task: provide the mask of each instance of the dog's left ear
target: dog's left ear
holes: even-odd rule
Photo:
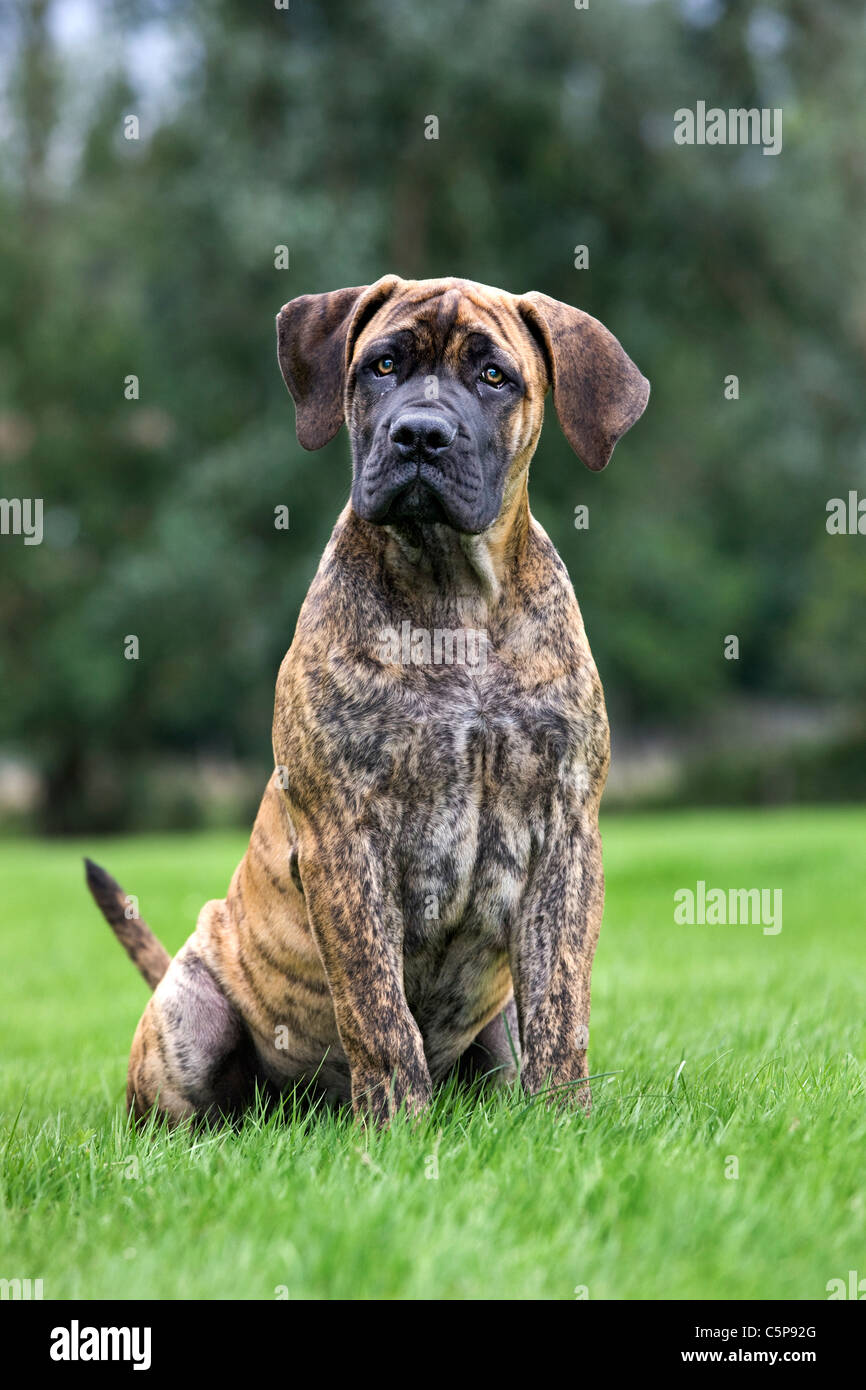
[[[578,457],[594,472],[606,467],[617,441],[641,416],[649,399],[650,385],[614,337],[596,318],[534,290],[519,298],[518,308],[545,356],[555,408],[564,433]]]
[[[284,380],[296,406],[296,425],[299,442],[307,450],[318,450],[333,438],[343,421],[347,362],[357,335],[399,282],[399,276],[384,276],[371,286],[353,287],[326,293],[300,296],[286,304],[277,315],[278,358]]]

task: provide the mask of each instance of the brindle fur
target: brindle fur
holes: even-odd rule
[[[294,300],[278,318],[280,364],[297,406],[299,439],[308,449],[324,445],[346,418],[353,447],[355,483],[313,580],[277,680],[273,732],[276,773],[265,790],[249,845],[224,899],[205,904],[192,935],[160,979],[136,1032],[129,1069],[128,1104],[139,1118],[156,1108],[174,1121],[243,1109],[257,1084],[278,1089],[302,1081],[380,1121],[402,1105],[416,1111],[455,1063],[511,1078],[516,1057],[526,1091],[556,1090],[585,1104],[591,968],[602,915],[603,877],[598,811],[609,762],[609,735],[602,690],[566,569],[528,508],[527,471],[542,425],[544,395],[550,386],[566,436],[589,467],[603,468],[617,439],[645,407],[649,386],[608,331],[587,315],[537,294],[517,296],[462,280],[407,282],[390,275],[372,286]],[[374,457],[373,436],[388,400],[359,368],[370,348],[401,333],[419,383],[435,376],[460,395],[472,353],[492,343],[516,367],[521,383],[504,402],[483,400],[486,455],[463,441],[462,463],[441,463],[445,504],[467,519],[461,529],[423,516],[377,525],[361,515],[386,459]],[[408,620],[414,629],[480,629],[487,633],[486,665],[404,665],[383,655],[378,636]],[[141,922],[142,937],[131,952],[159,961]],[[466,396],[466,419],[475,420],[479,406]]]

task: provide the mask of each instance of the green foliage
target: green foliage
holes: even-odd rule
[[[1,538],[0,741],[38,759],[48,776],[47,826],[129,823],[132,797],[116,782],[107,796],[91,785],[99,759],[130,777],[153,752],[208,750],[266,761],[273,678],[321,548],[349,488],[345,435],[319,457],[302,454],[275,361],[273,314],[292,295],[370,281],[389,269],[410,277],[455,273],[518,290],[536,288],[582,306],[610,325],[654,384],[649,410],[600,478],[582,471],[550,417],[533,473],[532,504],[570,566],[613,713],[632,722],[699,718],[737,692],[862,699],[866,649],[855,633],[866,590],[861,538],[826,536],[825,502],[866,483],[862,387],[866,302],[862,251],[864,110],[861,91],[866,42],[859,5],[731,2],[718,8],[611,0],[579,12],[566,2],[358,0],[350,6],[293,5],[287,12],[234,0],[101,0],[98,31],[78,47],[58,38],[58,5],[21,0],[7,19],[10,137],[0,171],[0,456],[4,495],[45,498],[45,544],[30,549]],[[676,147],[672,113],[696,102],[783,107],[784,149]],[[721,658],[726,633],[740,635],[741,660]],[[123,661],[125,634],[140,636],[140,661]],[[141,140],[123,139],[123,118],[139,113]],[[575,504],[590,505],[589,531],[572,528]],[[274,531],[276,505],[290,506],[291,531]],[[572,267],[577,244],[590,246],[590,269]],[[723,399],[724,378],[739,376],[740,400]],[[123,398],[127,374],[140,377],[140,400]],[[274,269],[274,247],[289,246],[290,270]],[[439,116],[439,140],[424,140],[426,115]]]

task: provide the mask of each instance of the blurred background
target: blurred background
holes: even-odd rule
[[[456,274],[519,291],[537,289],[586,309],[610,327],[653,384],[649,409],[601,476],[590,475],[572,456],[550,410],[529,486],[533,508],[570,569],[607,695],[615,746],[607,806],[857,800],[866,797],[865,538],[827,534],[827,501],[866,487],[864,207],[866,200],[866,22],[857,0],[594,0],[582,11],[569,0],[355,0],[350,4],[258,0],[8,0],[0,10],[0,496],[44,499],[44,543],[0,535],[0,829],[54,833],[246,824],[269,774],[273,683],[307,587],[350,485],[346,432],[319,455],[302,452],[275,358],[274,313],[292,296],[378,279]],[[676,146],[674,110],[707,105],[783,108],[783,149]],[[289,530],[274,528],[276,506],[289,507]],[[124,658],[127,636],[139,637],[139,660]],[[575,247],[588,247],[589,268],[575,268]],[[588,530],[573,525],[579,505],[589,507]],[[739,659],[725,659],[728,637],[739,638]],[[739,399],[724,397],[729,376],[738,377]]]

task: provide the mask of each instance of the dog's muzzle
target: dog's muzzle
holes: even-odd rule
[[[389,436],[397,460],[413,469],[408,481],[393,492],[387,508],[385,521],[397,524],[408,521],[422,521],[449,524],[451,520],[440,489],[436,460],[454,443],[458,428],[437,412],[417,410],[401,412],[390,425]]]
[[[468,495],[466,485],[475,470],[462,468],[460,455],[465,453],[466,440],[458,441],[459,427],[441,412],[416,408],[400,411],[391,422],[375,456],[368,458],[354,502],[355,508],[364,519],[379,525],[426,522],[445,524],[459,530],[474,530],[470,513],[474,490],[470,483]]]

